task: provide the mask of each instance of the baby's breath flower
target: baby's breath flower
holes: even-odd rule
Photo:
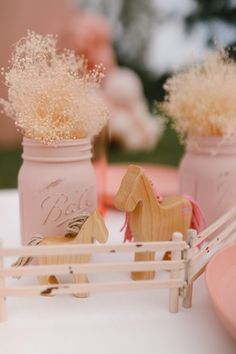
[[[5,83],[8,88],[8,100],[0,99],[0,103],[7,114],[14,119],[17,127],[26,137],[36,139],[45,142],[51,142],[64,139],[75,139],[83,137],[90,137],[99,133],[108,120],[108,111],[99,93],[99,86],[104,75],[104,71],[102,65],[95,66],[93,70],[87,71],[86,60],[82,57],[75,56],[74,52],[66,49],[63,53],[58,54],[56,50],[57,40],[56,36],[48,35],[44,36],[28,31],[27,36],[21,39],[17,44],[10,60],[10,65],[5,74]]]
[[[215,53],[210,54],[203,64],[195,65],[183,72],[175,75],[166,82],[165,87],[167,94],[164,103],[162,107],[167,114],[173,118],[175,129],[183,140],[189,135],[194,136],[207,136],[236,137],[236,65],[228,56],[227,51],[221,50]]]

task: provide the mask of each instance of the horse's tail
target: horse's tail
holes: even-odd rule
[[[190,201],[192,208],[192,216],[191,223],[190,227],[194,229],[198,232],[205,228],[207,224],[203,213],[199,205],[191,196],[187,195],[183,196]]]
[[[121,231],[125,230],[124,235],[124,242],[129,241],[130,243],[133,239],[133,236],[130,228],[129,221],[129,215],[126,211],[125,217],[125,221],[124,224],[121,229],[120,231],[123,232]]]
[[[26,266],[27,265],[31,263],[33,259],[33,257],[19,257],[12,265],[12,267]],[[37,246],[42,243],[43,239],[43,236],[39,235],[34,235],[31,239],[27,245],[28,246]]]

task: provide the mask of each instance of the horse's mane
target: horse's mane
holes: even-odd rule
[[[90,215],[90,213],[86,212],[82,212],[82,213],[78,215],[69,221],[66,231],[65,237],[68,238],[73,238],[77,236],[85,222],[86,222]]]
[[[22,256],[24,257],[19,257],[12,265],[12,267],[16,267],[23,266],[30,264],[33,259],[33,257],[29,256]],[[35,234],[31,239],[27,245],[28,246],[36,246],[40,244],[43,240],[43,236],[39,234]]]

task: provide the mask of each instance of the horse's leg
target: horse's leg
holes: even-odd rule
[[[169,251],[165,252],[165,253],[162,259],[166,261],[167,259],[167,261],[171,260],[171,253],[172,252]]]
[[[72,273],[75,281],[75,283],[79,284],[84,283],[84,284],[89,283],[88,279],[86,274],[80,273]],[[75,260],[74,258],[74,263],[82,264],[86,264],[90,262],[91,256],[86,254],[84,255],[76,256]],[[82,293],[78,293],[72,294],[76,297],[81,298],[85,298],[89,296],[89,293],[84,292]]]
[[[39,275],[38,280],[41,285],[53,285],[58,284],[58,280],[57,279],[54,275],[49,275],[51,276],[40,276]],[[43,292],[42,295],[45,296],[55,296],[51,294],[46,292]]]
[[[173,210],[175,217],[176,222],[175,220],[174,229],[173,227],[173,223],[170,223],[170,228],[167,233],[168,236],[169,234],[169,238],[164,241],[171,241],[173,232],[177,230],[183,234],[183,240],[186,241],[188,232],[188,229],[191,227],[192,209],[191,203],[187,200],[183,199],[182,203],[181,203],[174,209]],[[166,251],[163,257],[163,260],[171,260],[171,251]]]
[[[49,281],[49,277],[47,276],[38,276],[38,280],[40,285],[46,285],[50,284]]]
[[[152,280],[155,276],[155,271],[142,271],[140,272],[132,272],[132,279],[135,280]],[[141,253],[135,253],[135,262],[144,261],[154,261],[155,259],[155,252],[143,252]]]
[[[74,276],[75,282],[79,284],[84,283],[89,283],[88,279],[86,274],[74,274]],[[89,295],[89,293],[85,293],[87,292],[83,293],[78,293],[72,294],[76,297],[81,298],[87,298]]]
[[[51,276],[38,276],[38,280],[41,285],[54,285],[59,283],[57,278],[53,275],[49,275]],[[44,257],[40,257],[38,261],[39,265],[49,265],[57,263],[56,261],[55,263],[55,256],[50,257],[46,256],[42,256]],[[43,292],[42,296],[54,296],[49,293],[45,292]],[[47,244],[45,241],[43,244]]]

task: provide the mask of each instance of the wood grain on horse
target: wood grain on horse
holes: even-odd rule
[[[120,187],[115,197],[115,207],[128,213],[129,226],[132,233],[133,238],[135,242],[152,241],[170,241],[173,233],[177,231],[182,233],[185,241],[187,237],[187,231],[190,227],[192,216],[192,207],[191,203],[186,197],[180,196],[172,196],[163,198],[161,202],[158,200],[151,183],[145,175],[142,168],[131,164],[122,180]],[[135,253],[135,261],[152,261],[155,257],[155,253],[151,252]],[[153,279],[155,272],[133,272],[131,277],[135,280],[146,279]]]

